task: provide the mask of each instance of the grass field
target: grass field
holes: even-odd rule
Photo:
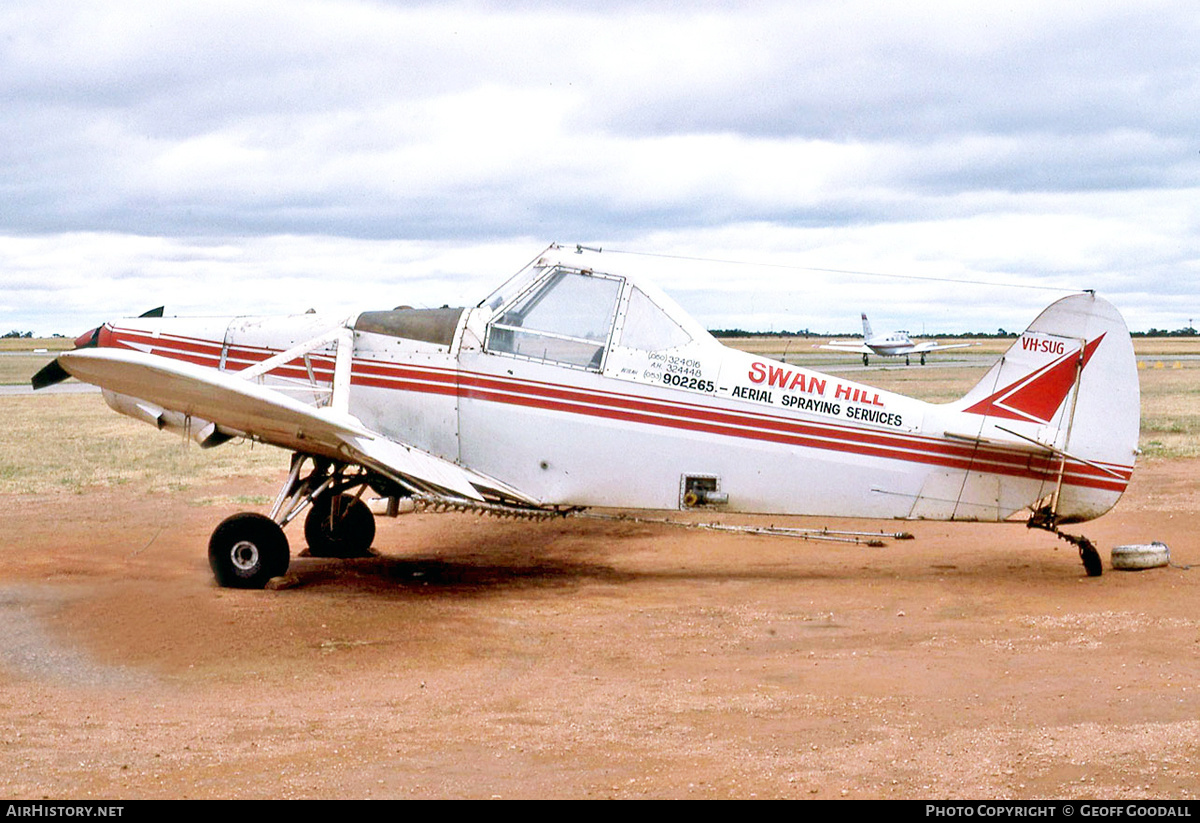
[[[0,385],[28,384],[30,377],[53,358],[57,352],[73,348],[73,341],[65,338],[1,338],[0,343]],[[46,352],[37,352],[41,348]]]
[[[0,352],[12,351],[29,352],[35,349],[46,349],[50,351],[59,351],[73,348],[73,339],[58,337],[56,338],[0,338]]]
[[[90,487],[130,485],[140,490],[178,491],[233,475],[261,475],[280,472],[288,466],[285,452],[268,446],[233,443],[205,451],[180,437],[157,432],[151,427],[112,412],[97,394],[67,395],[0,396],[0,417],[4,422],[4,436],[0,440],[0,493],[78,492]],[[1171,359],[1200,353],[1200,339],[1135,340],[1139,355],[1163,358],[1143,361],[1139,370],[1142,404],[1141,459],[1165,459],[1200,456],[1200,359]],[[956,400],[983,376],[982,365],[890,366],[854,374],[855,380],[932,402]],[[805,353],[793,356],[793,345],[777,337],[730,342],[765,356],[781,356],[787,348],[789,361],[820,369],[817,360],[847,365],[847,357]],[[0,355],[0,383],[24,383],[51,355]],[[1004,341],[994,341],[996,355],[1006,347]]]
[[[53,359],[54,354],[0,354],[0,385],[16,385],[23,384],[28,385],[32,375]]]
[[[205,451],[180,436],[157,432],[153,427],[111,411],[99,394],[53,394],[0,397],[0,419],[4,420],[5,436],[0,441],[0,493],[80,492],[89,487],[128,485],[140,491],[179,491],[230,476],[274,473],[287,470],[288,453],[270,446],[233,443]]]
[[[1144,458],[1200,457],[1200,361],[1184,362],[1182,368],[1147,369],[1140,372],[1141,398],[1142,408],[1140,445]]]

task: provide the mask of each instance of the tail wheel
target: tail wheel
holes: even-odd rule
[[[1083,542],[1079,545],[1079,551],[1087,576],[1092,577],[1097,577],[1102,576],[1103,572],[1102,560],[1099,553],[1091,542],[1083,538]]]
[[[238,513],[227,518],[214,530],[209,543],[209,561],[217,583],[223,587],[248,589],[263,588],[271,578],[286,573],[290,560],[289,546],[281,527],[269,518],[257,513]]]
[[[304,531],[310,555],[317,557],[346,558],[369,556],[376,529],[373,514],[363,501],[351,495],[323,495],[313,502],[305,521]]]

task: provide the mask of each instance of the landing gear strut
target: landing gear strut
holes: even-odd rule
[[[349,558],[367,556],[375,535],[374,515],[360,497],[368,486],[388,482],[379,477],[328,459],[294,453],[290,471],[269,516],[253,513],[235,514],[223,521],[212,534],[209,546],[210,565],[219,586],[236,588],[263,588],[269,579],[286,573],[290,560],[290,549],[282,528],[308,508],[304,531],[310,555],[318,557]],[[312,465],[306,475],[303,470],[310,460]]]

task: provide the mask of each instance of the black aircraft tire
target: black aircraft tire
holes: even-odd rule
[[[304,532],[310,555],[314,557],[337,558],[349,558],[370,556],[370,548],[376,533],[374,516],[367,505],[361,500],[349,495],[323,495],[313,502],[305,521]],[[331,508],[336,504],[339,510],[331,517]]]
[[[227,518],[214,530],[209,543],[209,563],[218,584],[226,588],[262,589],[271,578],[286,574],[290,560],[288,541],[281,527],[269,518],[257,513],[238,513]]]
[[[1090,543],[1086,546],[1081,546],[1080,553],[1087,576],[1092,577],[1098,577],[1103,575],[1103,567],[1101,558],[1097,550]]]

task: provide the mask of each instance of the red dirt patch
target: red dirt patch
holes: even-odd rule
[[[904,523],[917,540],[872,548],[584,519],[529,524],[459,515],[415,515],[379,523],[376,558],[342,562],[293,557],[290,589],[244,592],[215,588],[205,560],[208,534],[236,505],[193,506],[190,497],[111,489],[49,498],[3,497],[5,542],[0,554],[0,617],[7,630],[0,671],[0,793],[9,798],[490,797],[1195,797],[1200,790],[1200,570],[1107,571],[1111,545],[1164,540],[1176,564],[1200,563],[1194,532],[1200,460],[1143,465],[1114,514],[1074,528],[1099,544],[1107,573],[1088,580],[1072,546],[1019,525]],[[273,495],[271,482],[202,493]],[[847,521],[789,519],[788,524],[844,526]],[[891,523],[848,521],[848,527],[892,529]]]

